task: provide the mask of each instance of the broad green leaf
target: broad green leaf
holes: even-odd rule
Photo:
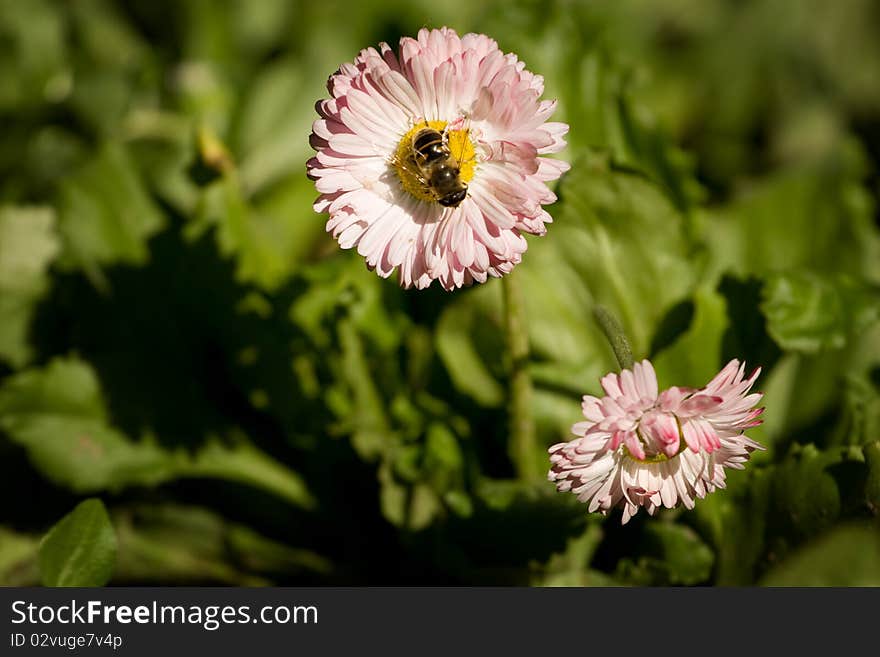
[[[722,340],[722,363],[734,357],[745,362],[750,366],[761,366],[765,376],[770,373],[783,354],[768,332],[766,319],[762,313],[755,310],[759,307],[764,280],[756,278],[742,280],[726,274],[721,279],[717,289],[723,296],[727,307],[728,325]],[[761,382],[762,387],[767,384]]]
[[[247,442],[241,436],[238,443],[227,445],[217,441],[211,441],[197,451],[193,458],[180,458],[181,454],[175,454],[174,466],[171,477],[199,477],[212,478],[238,482],[270,492],[296,506],[304,508],[313,508],[316,504],[305,483],[299,475]]]
[[[170,452],[148,437],[136,442],[110,426],[95,373],[86,364],[74,359],[56,359],[45,369],[26,370],[6,380],[0,389],[0,426],[12,440],[26,449],[32,462],[47,478],[78,493],[89,493],[107,490],[115,491],[130,486],[153,486],[182,477],[206,477],[235,481],[266,490],[297,506],[312,507],[314,501],[301,478],[294,472],[257,449],[240,436],[228,445],[212,439],[193,455],[182,449]]]
[[[874,524],[849,524],[839,526],[801,548],[764,575],[759,584],[765,586],[868,586],[875,587],[880,586],[880,531]]]
[[[422,482],[412,487],[407,496],[407,528],[413,531],[418,531],[429,526],[443,510],[443,506],[439,497],[432,487]]]
[[[579,277],[588,293],[588,298],[609,308],[618,315],[629,337],[636,355],[645,354],[658,323],[668,309],[681,300],[693,289],[698,269],[690,256],[683,216],[678,213],[659,187],[637,175],[614,172],[602,158],[595,156],[577,161],[560,185],[559,194],[563,200],[555,214],[554,239],[535,242],[523,269],[539,279],[541,272],[529,265],[561,256]],[[528,295],[538,297],[554,289],[565,289],[558,280],[544,280],[540,294]],[[577,307],[583,292],[576,287],[569,294],[569,303]],[[580,307],[583,322],[589,322],[589,308]],[[544,259],[538,256],[543,250],[548,254]]]
[[[703,196],[703,192],[693,175],[694,157],[676,147],[662,129],[644,119],[645,115],[652,116],[649,108],[634,102],[633,93],[627,94],[622,92],[617,101],[620,123],[626,146],[626,157],[621,158],[621,162],[647,172],[654,181],[663,187],[671,200],[680,211],[686,212]]]
[[[113,518],[119,540],[119,550],[115,580],[129,584],[153,584],[157,583],[194,584],[212,583],[242,586],[263,586],[271,583],[274,576],[329,572],[333,566],[328,560],[311,551],[280,544],[245,526],[232,522],[210,509],[172,504],[138,505],[116,510]]]
[[[82,502],[48,531],[40,543],[39,552],[39,566],[42,583],[46,586],[60,587],[81,586],[103,586],[109,581],[113,574],[117,551],[117,540],[107,511],[100,499],[92,498]]]
[[[332,572],[334,568],[332,562],[311,550],[296,548],[267,538],[244,525],[233,524],[229,526],[228,544],[239,562],[250,571],[269,574],[291,574],[314,573],[326,575]]]
[[[258,219],[262,223],[258,227],[271,243],[283,262],[276,275],[279,280],[288,277],[298,271],[318,247],[328,245],[330,239],[325,230],[327,216],[313,212],[312,205],[315,195],[313,181],[307,180],[297,168],[296,172],[280,180],[267,192],[263,194],[254,203]]]
[[[0,357],[16,367],[24,365],[31,358],[31,349],[27,336],[35,302],[43,296],[48,286],[48,269],[58,252],[59,245],[55,230],[55,215],[49,208],[0,206]]]
[[[804,430],[816,423],[839,406],[846,388],[847,375],[863,366],[865,354],[864,348],[854,344],[843,350],[827,350],[811,356],[797,353],[786,353],[771,370],[762,374],[758,386],[766,393],[761,404],[767,408],[764,425],[750,431],[749,435],[762,442],[771,443],[783,438],[789,438],[801,442],[816,440],[814,436],[803,434]],[[847,437],[842,442],[849,442]]]
[[[767,329],[776,342],[787,350],[814,353],[823,349],[838,349],[843,347],[851,336],[860,332],[880,318],[880,293],[850,279],[841,277],[835,278],[823,277],[812,272],[803,272],[770,276],[765,286],[761,308],[768,320]]]
[[[81,41],[77,44],[87,53],[100,68],[126,69],[140,63],[151,49],[130,21],[126,20],[122,11],[112,4],[97,0],[87,0],[71,5],[70,20]]]
[[[198,160],[197,128],[194,121],[180,112],[148,107],[141,107],[131,111],[126,117],[122,127],[129,153],[143,175],[145,184],[153,195],[182,215],[189,217],[195,212],[202,192],[192,177],[191,171]]]
[[[82,268],[97,281],[101,280],[98,273],[101,266],[117,263],[143,264],[149,257],[147,240],[164,227],[165,219],[148,194],[125,147],[115,142],[107,142],[91,161],[62,183],[59,194],[59,228],[63,244],[61,263],[66,266]]]
[[[529,242],[529,255],[515,273],[522,289],[532,360],[542,363],[562,363],[565,368],[578,369],[603,361],[609,365],[614,362],[614,357],[592,315],[592,308],[595,301],[589,286],[589,281],[567,258],[560,245],[568,241],[584,238],[582,232],[564,230],[555,246],[540,237]],[[477,297],[484,305],[484,319],[475,325],[482,333],[475,333],[475,337],[480,339],[476,347],[486,360],[497,352],[499,361],[502,357],[501,345],[504,309],[498,285]]]
[[[311,196],[315,196],[314,185],[302,175],[304,164],[313,153],[307,138],[313,122],[317,117],[312,103],[301,102],[304,97],[309,97],[325,80],[325,74],[298,66],[299,62],[290,60],[277,62],[262,70],[245,96],[238,122],[234,145],[241,154],[241,173],[244,187],[252,192],[257,192],[295,172],[298,180],[311,189]],[[311,211],[311,198],[302,207],[303,214]]]
[[[741,276],[770,274],[804,270],[827,273],[845,273],[858,279],[863,277],[874,284],[880,283],[880,231],[873,225],[871,200],[861,183],[865,159],[851,150],[841,149],[821,161],[782,171],[748,188],[725,210],[709,218],[706,233],[716,264],[723,264]]]
[[[45,369],[26,370],[6,380],[0,390],[0,426],[12,440],[25,448],[35,466],[48,478],[57,484],[68,486],[78,494],[117,489],[127,485],[153,485],[173,477],[176,460],[152,441],[133,442],[109,425],[95,373],[81,361],[56,359]]]
[[[849,525],[880,510],[880,396],[880,233],[876,220],[876,149],[880,91],[876,0],[744,2],[708,0],[590,2],[486,0],[291,3],[287,0],[117,3],[107,0],[0,2],[0,288],[0,494],[37,491],[0,518],[0,577],[6,585],[38,583],[35,529],[52,525],[64,496],[111,493],[150,499],[134,507],[115,504],[112,518],[120,546],[113,584],[284,584],[422,577],[429,582],[567,585],[668,584],[754,585],[765,574],[770,583],[861,583],[871,527]],[[747,432],[769,448],[690,511],[679,509],[619,526],[545,484],[528,487],[509,479],[503,311],[499,280],[456,292],[404,290],[366,270],[362,256],[338,248],[311,207],[316,191],[304,173],[315,100],[327,97],[326,77],[367,46],[413,34],[426,23],[488,34],[544,80],[544,99],[559,101],[552,119],[571,124],[562,158],[575,166],[553,189],[560,195],[546,237],[533,236],[517,270],[527,305],[537,458],[547,468],[546,444],[570,438],[583,393],[602,394],[597,379],[618,366],[592,315],[597,302],[619,314],[639,358],[652,357],[662,385],[703,385],[729,357],[761,365],[766,423]],[[194,136],[201,127],[211,128],[227,153],[212,182],[189,175],[199,152]],[[316,498],[291,468],[302,463],[320,480],[321,464],[332,464],[333,479],[314,482]],[[193,509],[176,504],[202,485],[215,508]],[[829,549],[839,528],[848,529],[852,553]],[[337,541],[338,526],[354,527],[367,541]],[[83,274],[105,289],[82,287]],[[321,514],[299,511],[319,502]]]
[[[671,345],[655,356],[652,361],[662,388],[672,385],[701,388],[713,378],[721,366],[720,359],[723,336],[728,326],[727,307],[724,299],[719,293],[701,287],[694,295],[695,312],[689,328]]]

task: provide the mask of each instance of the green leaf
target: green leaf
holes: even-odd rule
[[[302,98],[312,96],[314,91],[320,91],[325,74],[299,66],[299,57],[276,62],[261,70],[244,97],[236,132],[237,139],[232,140],[237,152],[241,153],[241,174],[245,188],[255,192],[296,172],[301,180],[314,192],[314,185],[301,175],[304,162],[313,154],[307,138],[316,115],[312,104],[300,102]],[[310,199],[302,208],[310,213]]]
[[[277,543],[242,525],[231,522],[211,509],[173,504],[150,504],[115,510],[113,518],[119,541],[119,554],[114,580],[130,584],[199,584],[212,583],[242,586],[264,586],[272,583],[273,576],[327,573],[333,568],[330,562],[314,552]]]
[[[228,545],[242,565],[249,570],[264,573],[294,574],[315,573],[326,575],[333,571],[333,564],[326,558],[310,550],[296,548],[268,539],[246,526],[234,524],[229,527]]]
[[[109,516],[101,500],[94,498],[84,501],[52,527],[39,544],[39,566],[42,583],[46,586],[61,587],[84,586],[103,586],[109,581],[113,573],[117,550],[117,541]]]
[[[865,167],[864,157],[853,149],[841,148],[817,162],[781,171],[748,188],[725,210],[710,217],[706,235],[716,262],[741,275],[765,275],[803,270],[826,273],[846,273],[857,279],[865,278],[875,284],[880,283],[880,231],[873,225],[871,200],[868,192],[861,184]]]
[[[590,302],[603,304],[619,316],[636,356],[647,354],[650,342],[661,319],[670,308],[689,294],[696,282],[697,268],[689,253],[684,220],[659,187],[639,176],[612,171],[607,161],[594,156],[575,163],[560,185],[561,202],[555,214],[554,239],[533,242],[522,268],[533,282],[527,298],[541,300],[555,293],[565,294],[565,303],[579,312],[578,322],[588,324]],[[561,257],[575,275],[560,280],[550,262]],[[549,339],[540,341],[536,346],[553,354],[564,350],[564,345],[554,346]],[[540,307],[537,321],[559,322],[559,316]],[[577,283],[567,284],[572,277]]]
[[[146,241],[164,226],[165,219],[148,194],[126,149],[116,142],[108,142],[91,161],[62,183],[59,195],[59,228],[64,244],[61,261],[65,266],[82,268],[97,281],[101,280],[98,272],[101,266],[117,263],[143,264],[150,257]]]
[[[768,320],[767,329],[776,342],[785,349],[809,353],[815,353],[823,349],[838,349],[844,347],[851,336],[860,332],[880,318],[880,294],[864,285],[845,277],[823,277],[817,273],[805,272],[782,274],[771,277],[765,285],[761,307]]]
[[[661,185],[679,210],[686,211],[696,203],[702,195],[702,190],[693,175],[694,157],[674,145],[673,141],[661,129],[642,118],[645,114],[651,115],[650,108],[644,103],[638,104],[635,99],[639,97],[632,93],[622,93],[617,102],[621,128],[626,144],[626,156],[620,160],[648,172],[653,180]]]
[[[296,506],[307,509],[314,508],[316,502],[300,476],[249,443],[242,436],[237,444],[227,445],[215,441],[209,442],[199,450],[192,459],[174,458],[172,473],[168,478],[185,477],[206,477],[238,482],[268,491]]]
[[[115,490],[131,484],[153,485],[173,477],[175,460],[152,441],[133,442],[109,425],[97,379],[90,367],[77,360],[56,359],[45,369],[26,370],[6,380],[0,390],[0,426],[13,441],[27,449],[30,459],[44,475],[57,484],[67,486],[78,493],[90,493],[105,490]]]
[[[29,207],[0,207],[0,359],[5,359],[15,367],[22,367],[31,357],[31,348],[28,342],[28,331],[35,303],[43,296],[49,286],[48,269],[59,250],[59,242],[55,232],[55,215],[49,208]]]
[[[751,430],[748,434],[760,442],[771,443],[811,426],[839,404],[843,374],[849,367],[843,355],[837,351],[824,351],[814,356],[792,353],[785,354],[767,375],[762,374],[760,386],[766,393],[761,403],[767,408],[764,425]]]
[[[710,381],[718,371],[723,337],[728,326],[727,307],[723,296],[717,292],[702,287],[694,294],[695,312],[689,328],[671,345],[651,359],[663,388],[663,381],[670,385],[701,387]]]
[[[873,524],[847,524],[836,528],[794,553],[770,571],[761,579],[760,584],[764,586],[880,586],[880,530]]]

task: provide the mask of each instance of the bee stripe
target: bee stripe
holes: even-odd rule
[[[431,161],[443,158],[449,155],[449,151],[444,142],[442,134],[438,131],[430,129],[423,129],[415,138],[413,142],[413,147],[415,151],[427,161]]]

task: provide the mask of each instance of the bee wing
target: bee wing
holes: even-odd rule
[[[415,177],[418,182],[425,187],[429,187],[429,181],[424,177],[419,169],[411,164],[408,160],[402,160],[395,155],[390,156],[387,160],[389,165],[401,168],[407,173]]]

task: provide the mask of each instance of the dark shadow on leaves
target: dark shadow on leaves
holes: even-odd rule
[[[651,342],[650,353],[652,357],[675,342],[681,335],[687,331],[693,319],[695,311],[694,303],[690,300],[685,300],[673,306],[661,320]]]
[[[473,514],[467,518],[451,517],[427,531],[413,537],[413,547],[420,551],[428,552],[427,558],[434,563],[438,571],[433,577],[442,576],[441,582],[453,585],[528,585],[532,565],[546,561],[554,553],[564,551],[568,539],[583,532],[587,518],[584,507],[570,496],[561,496],[552,491],[546,495],[517,494],[505,508],[491,507],[476,500]]]
[[[719,286],[719,290],[726,300],[729,325],[722,339],[722,363],[736,358],[749,364],[749,371],[756,366],[761,366],[765,372],[769,372],[781,356],[782,352],[767,332],[765,318],[760,309],[762,281],[755,278],[743,280],[725,274]]]
[[[266,319],[239,309],[242,298],[255,291],[236,282],[232,261],[219,256],[211,233],[192,243],[186,242],[177,230],[169,229],[150,241],[150,261],[143,267],[120,265],[104,269],[108,292],[100,292],[80,273],[55,274],[53,288],[36,312],[31,334],[41,364],[58,355],[77,354],[96,369],[113,423],[133,438],[150,430],[163,445],[196,447],[209,435],[224,436],[237,427],[256,435],[283,436],[278,419],[256,408],[250,398],[259,382],[271,402],[280,401],[279,407],[294,407],[298,430],[308,432],[308,418],[322,415],[304,404],[290,365],[294,346],[303,339],[285,317],[291,299],[297,295],[297,282],[274,297],[273,315]],[[249,351],[253,356],[243,363],[240,355]]]

